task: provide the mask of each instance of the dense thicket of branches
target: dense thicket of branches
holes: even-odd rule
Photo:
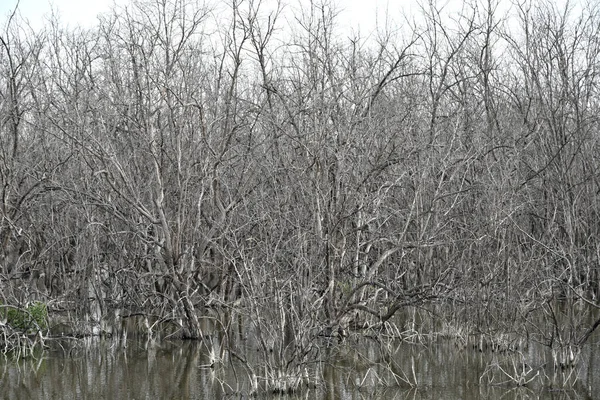
[[[286,5],[236,0],[213,9],[185,0],[140,1],[102,17],[93,29],[65,29],[58,21],[35,33],[14,14],[5,20],[0,38],[0,257],[3,303],[45,300],[52,310],[69,310],[81,320],[108,320],[116,309],[180,321],[188,338],[202,336],[200,320],[208,307],[244,315],[274,363],[310,357],[315,336],[386,323],[402,306],[441,302],[454,320],[478,330],[527,328],[529,311],[545,307],[549,321],[558,321],[552,299],[568,298],[597,303],[600,254],[600,179],[599,92],[600,16],[598,8],[556,9],[552,2],[527,2],[512,6],[510,19],[504,19],[495,2],[473,3],[449,13],[429,4],[399,30],[383,29],[367,38],[339,35],[336,11],[328,2],[312,1]],[[552,342],[568,340],[557,324],[533,332]]]

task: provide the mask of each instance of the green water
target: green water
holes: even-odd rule
[[[588,399],[600,398],[600,353],[598,344],[592,342],[584,347],[576,369],[563,371],[542,365],[546,356],[544,349],[532,346],[518,354],[481,353],[471,348],[458,348],[450,342],[441,341],[427,346],[402,343],[388,349],[392,355],[395,375],[390,373],[390,360],[382,361],[380,344],[374,341],[359,343],[348,340],[345,344],[322,348],[332,362],[307,365],[305,369],[312,383],[300,392],[292,395],[259,391],[255,398],[350,399]],[[211,367],[211,342],[130,340],[124,341],[86,339],[68,341],[43,354],[41,358],[0,363],[1,398],[10,399],[198,399],[247,398],[251,390],[247,370],[235,359],[222,358],[221,363]],[[502,370],[511,376],[523,366],[516,361],[526,361],[528,368],[540,365],[539,372],[526,387],[515,387],[514,383],[504,383],[508,379]],[[257,354],[250,344],[246,344],[245,354],[249,359]],[[256,371],[260,381],[262,372]],[[220,352],[212,349],[212,355]]]

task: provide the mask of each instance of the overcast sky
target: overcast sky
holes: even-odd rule
[[[78,25],[91,26],[95,23],[97,14],[108,11],[113,3],[127,4],[130,0],[19,0],[19,9],[22,15],[27,18],[34,28],[43,26],[44,16],[49,14],[52,9],[56,10],[63,22],[72,25]],[[366,34],[375,24],[375,17],[378,12],[381,19],[389,3],[393,4],[390,14],[398,16],[400,12],[407,9],[415,1],[409,0],[339,0],[335,2],[344,10],[340,20],[349,27],[357,28],[361,24],[361,31]],[[13,10],[18,0],[0,0],[0,21],[5,21],[8,13]]]
[[[26,18],[34,29],[38,29],[44,25],[45,19],[53,9],[60,17],[62,22],[71,26],[81,25],[89,27],[93,26],[97,20],[96,16],[100,13],[109,11],[113,4],[126,5],[132,0],[0,0],[0,30],[2,28],[7,16],[14,8],[18,2],[21,15]],[[338,19],[338,28],[346,29],[335,33],[344,36],[359,29],[363,38],[373,32],[377,21],[381,28],[386,17],[390,18],[393,26],[403,26],[405,21],[403,15],[413,15],[418,7],[416,0],[332,0],[342,11]],[[438,6],[443,6],[445,11],[455,15],[459,13],[464,4],[464,0],[434,0]],[[581,0],[554,0],[556,7],[560,10],[567,1],[573,8],[572,16],[579,14]],[[293,8],[300,4],[309,4],[309,0],[283,0],[284,3],[291,4]],[[507,0],[500,0],[501,9],[500,14],[506,13],[512,2]],[[211,4],[223,4],[232,0],[205,0]],[[261,0],[268,3],[276,0]],[[485,4],[488,0],[477,0]],[[420,1],[426,4],[428,0]],[[280,23],[286,24],[281,19]]]
[[[19,3],[19,9],[22,15],[36,28],[42,25],[44,16],[50,13],[53,7],[65,22],[75,25],[77,24],[90,25],[94,23],[96,15],[100,12],[107,11],[113,2],[112,0],[0,0],[0,14],[4,22],[7,14],[14,9],[17,3]]]

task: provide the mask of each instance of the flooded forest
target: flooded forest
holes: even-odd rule
[[[448,345],[458,353],[494,355],[481,369],[477,384],[576,388],[592,347],[598,346],[600,289],[600,6],[596,1],[558,5],[551,1],[466,1],[457,8],[423,0],[412,13],[380,20],[373,32],[347,28],[342,17],[343,2],[234,0],[202,3],[191,0],[135,0],[99,16],[94,27],[68,26],[52,15],[42,29],[33,29],[17,9],[0,19],[0,348],[8,358],[38,358],[59,340],[79,342],[97,338],[118,342],[141,336],[174,346],[199,346],[197,364],[236,369],[221,384],[226,394],[296,393],[326,386],[327,376],[319,366],[343,357],[377,366],[377,386],[415,388],[422,383],[405,356],[419,346],[426,351]],[[540,350],[537,365],[530,362],[531,347]],[[352,384],[364,385],[372,367]]]

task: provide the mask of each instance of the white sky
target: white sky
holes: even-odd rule
[[[54,10],[60,17],[63,22],[73,26],[78,25],[91,26],[95,23],[97,14],[108,11],[113,3],[113,0],[0,0],[0,21],[4,22],[8,14],[19,4],[19,10],[22,16],[28,20],[34,29],[36,29],[44,25],[45,18]],[[117,0],[118,3],[124,3],[124,0]]]
[[[19,10],[22,16],[27,19],[34,29],[39,29],[44,25],[45,19],[53,10],[59,15],[62,22],[72,27],[79,25],[90,27],[94,25],[98,14],[104,12],[108,12],[113,4],[126,5],[132,0],[0,0],[0,30],[4,25],[8,15],[19,2]],[[361,36],[364,37],[373,32],[377,20],[379,27],[384,25],[386,17],[391,18],[392,26],[398,27],[404,25],[405,21],[403,15],[411,15],[415,11],[417,0],[331,0],[343,11],[338,19],[338,23],[347,29],[347,32],[337,32],[343,35],[360,29]],[[446,10],[455,13],[459,13],[464,0],[434,0]],[[307,0],[282,0],[285,3],[297,8],[297,4],[309,4]],[[581,0],[554,0],[559,10],[567,1],[571,4],[578,4]],[[205,0],[211,4],[221,4],[230,2],[232,0]],[[502,7],[507,7],[511,2],[507,0],[501,0]],[[275,0],[262,0],[267,3]],[[427,0],[422,0],[421,3],[427,4]],[[477,0],[482,3],[487,0]]]
[[[128,4],[130,0],[0,0],[0,22],[6,21],[6,17],[19,1],[20,14],[28,20],[35,30],[44,24],[44,18],[54,9],[60,17],[62,22],[72,26],[78,25],[91,26],[95,24],[98,13],[109,11],[114,1],[120,4]],[[389,3],[394,4],[393,10],[390,9],[390,14],[397,16],[415,1],[412,0],[334,0],[339,7],[345,9],[341,17],[342,21],[350,27],[357,28],[360,24],[362,33],[366,33],[374,26],[376,13],[384,15]],[[292,0],[288,2],[293,3],[298,0]]]

